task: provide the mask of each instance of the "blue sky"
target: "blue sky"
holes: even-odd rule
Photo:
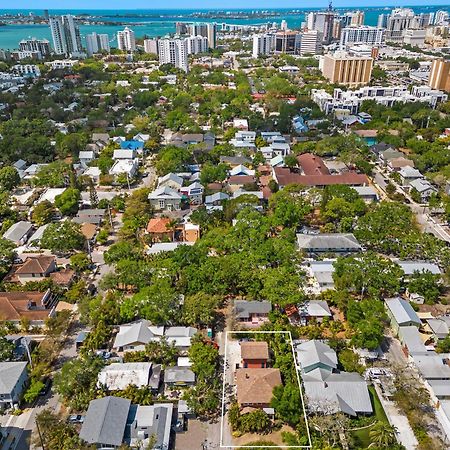
[[[24,9],[126,9],[181,9],[199,9],[218,8],[223,9],[230,8],[255,8],[259,9],[268,8],[294,8],[323,7],[327,5],[327,1],[321,0],[317,2],[284,0],[209,0],[205,1],[197,0],[173,0],[169,2],[150,2],[147,0],[131,0],[127,2],[116,0],[64,0],[62,3],[61,0],[23,0],[16,3],[9,3],[7,6]],[[336,0],[332,3],[336,6],[362,7],[360,6],[394,6],[409,5],[413,6],[432,5],[448,5],[448,0],[433,0],[429,2],[422,0],[367,0],[363,2],[360,0]]]

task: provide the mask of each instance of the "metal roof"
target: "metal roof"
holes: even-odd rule
[[[83,424],[80,433],[80,438],[90,444],[99,444],[115,446],[119,447],[122,443],[131,401],[127,399],[109,396],[104,398],[93,400],[89,403],[89,407]]]
[[[0,394],[5,394],[9,395],[13,390],[22,374],[25,369],[26,371],[27,362],[0,362]]]
[[[411,322],[416,323],[420,326],[421,322],[417,314],[414,310],[409,302],[403,299],[397,297],[395,298],[386,299],[385,302],[387,307],[391,312],[395,320],[399,325]]]
[[[272,310],[272,306],[270,302],[266,301],[255,301],[237,300],[234,302],[236,317],[241,318],[249,318],[251,313],[267,314]]]

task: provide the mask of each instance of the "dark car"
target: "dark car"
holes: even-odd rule
[[[40,396],[46,396],[50,389],[52,384],[52,380],[51,378],[47,378],[44,382],[44,386],[39,393]]]

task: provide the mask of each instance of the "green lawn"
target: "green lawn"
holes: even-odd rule
[[[374,415],[372,417],[377,419],[377,420],[385,423],[389,423],[386,415],[373,385],[368,387],[371,400],[374,411]],[[365,428],[367,429],[357,430],[352,433],[355,440],[355,448],[367,448],[370,444],[370,440],[369,433],[371,428]]]

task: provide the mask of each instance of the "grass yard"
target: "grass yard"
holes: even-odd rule
[[[386,415],[374,387],[369,385],[369,393],[371,397],[372,404],[374,411],[373,417],[377,419],[379,422],[389,423]],[[367,448],[370,444],[370,439],[369,434],[371,427],[355,431],[352,433],[355,440],[355,448],[360,448],[358,447]]]

